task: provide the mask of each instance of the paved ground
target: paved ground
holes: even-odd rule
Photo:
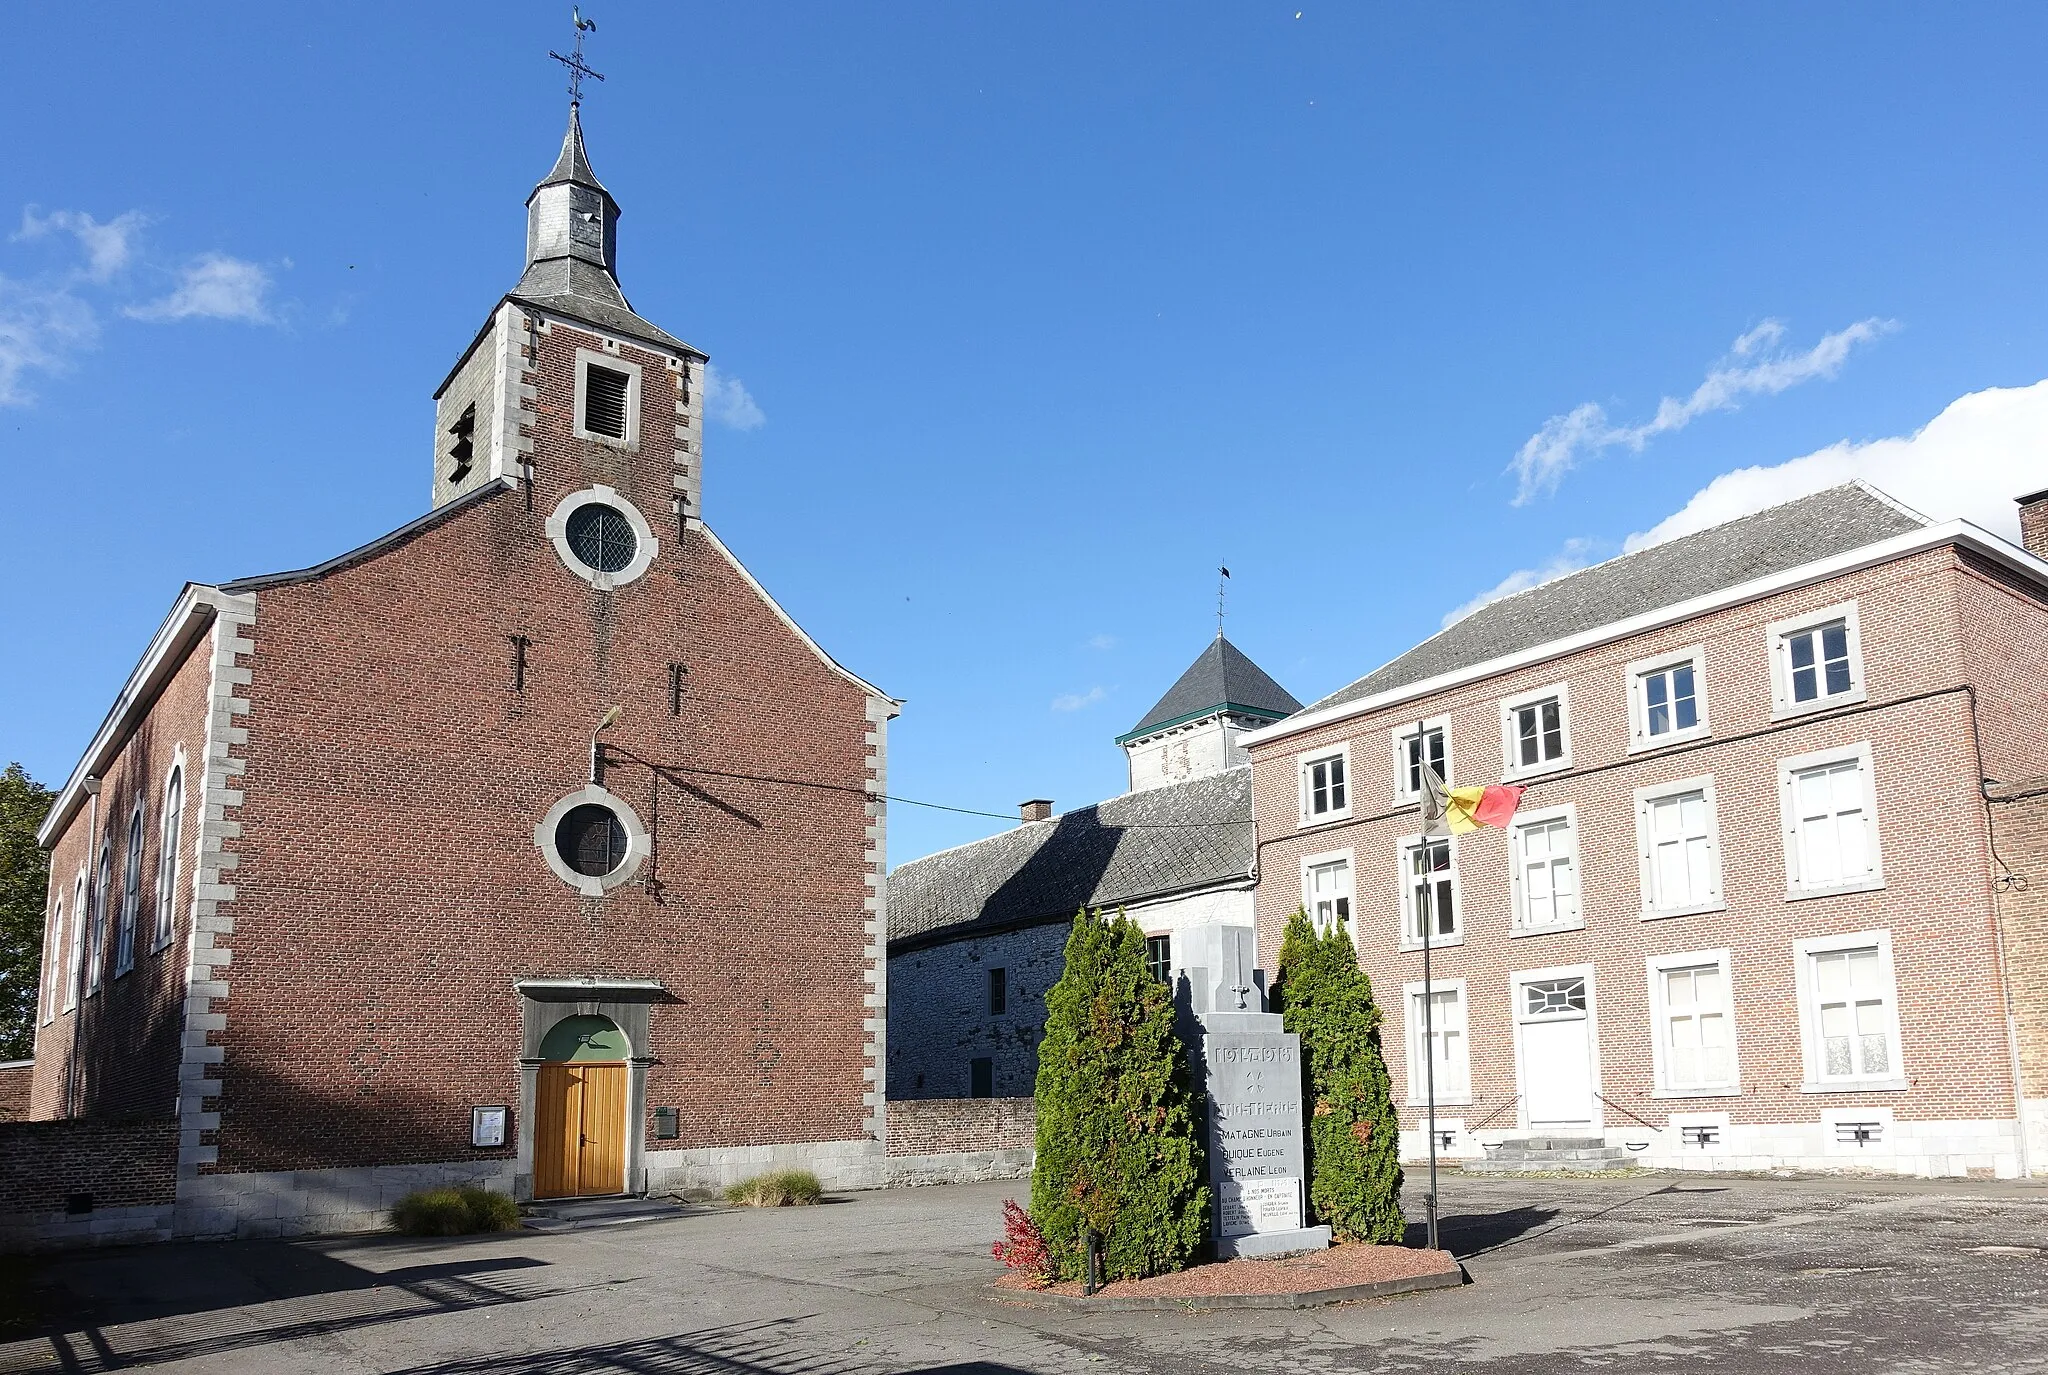
[[[1328,1371],[1504,1371],[1715,1369],[1733,1372],[2048,1371],[2048,1187],[1643,1176],[1624,1179],[1446,1179],[1445,1242],[1464,1259],[1474,1283],[1459,1289],[1302,1312],[1077,1315],[1007,1306],[985,1296],[1000,1201],[1016,1186],[995,1184],[861,1194],[817,1209],[704,1213],[612,1230],[422,1242],[391,1238],[142,1248],[52,1261],[36,1277],[42,1301],[69,1315],[48,1334],[0,1347],[0,1370],[268,1371],[689,1375],[965,1375],[1128,1370],[1168,1375],[1316,1375]],[[1981,1246],[2032,1248],[2033,1254],[1976,1254]]]

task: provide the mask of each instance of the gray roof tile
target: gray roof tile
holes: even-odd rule
[[[1309,711],[1336,706],[1473,666],[1923,528],[1929,521],[1861,483],[1851,482],[1590,567],[1483,607],[1362,678],[1310,705]]]
[[[1279,720],[1300,710],[1300,703],[1220,633],[1134,728],[1118,739],[1126,741],[1166,724],[1211,712],[1227,705],[1244,708],[1253,713]]]
[[[888,877],[887,906],[890,939],[924,941],[1071,917],[1080,907],[1100,908],[1248,876],[1255,858],[1249,767],[1187,782],[1129,794],[903,864]]]

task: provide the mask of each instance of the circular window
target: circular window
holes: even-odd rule
[[[556,825],[555,847],[563,863],[576,873],[600,879],[614,872],[628,858],[629,838],[625,825],[614,811],[600,804],[587,803],[571,808]]]
[[[578,507],[568,515],[565,534],[571,551],[586,566],[603,573],[616,573],[626,568],[633,560],[638,543],[634,529],[624,514],[612,506],[597,502],[591,502]]]

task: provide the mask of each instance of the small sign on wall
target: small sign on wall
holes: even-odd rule
[[[674,1107],[657,1107],[654,1111],[655,1138],[663,1140],[671,1140],[679,1138],[679,1110]]]
[[[502,1147],[506,1141],[509,1107],[504,1105],[476,1106],[472,1108],[472,1146],[478,1148]]]

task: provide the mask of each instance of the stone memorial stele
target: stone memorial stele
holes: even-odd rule
[[[1211,924],[1181,937],[1190,962],[1178,972],[1185,979],[1184,1036],[1207,1100],[1207,1145],[1217,1258],[1284,1254],[1328,1247],[1332,1235],[1328,1226],[1305,1227],[1306,1176],[1300,1038],[1285,1031],[1282,1016],[1267,1011],[1262,976],[1255,969],[1255,932],[1252,927]]]

